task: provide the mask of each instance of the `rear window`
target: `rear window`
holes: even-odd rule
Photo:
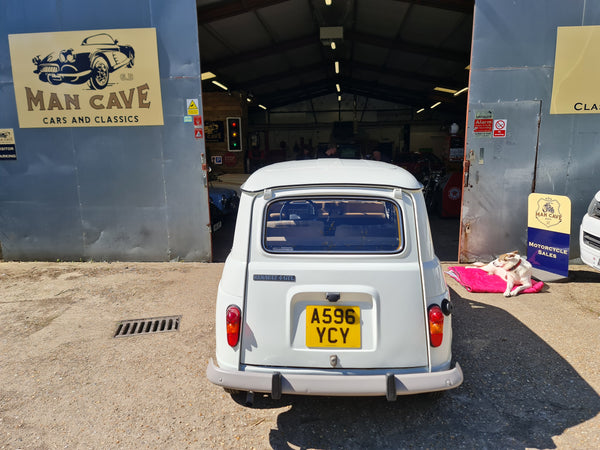
[[[399,252],[403,247],[401,214],[397,204],[391,200],[355,198],[322,198],[297,198],[273,201],[267,207],[264,224],[263,245],[267,251],[275,253],[390,253]]]

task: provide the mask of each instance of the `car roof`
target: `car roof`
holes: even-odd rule
[[[413,175],[404,169],[388,163],[370,160],[355,160],[331,158],[283,162],[270,165],[262,168],[252,174],[240,188],[246,192],[258,192],[266,189],[293,186],[316,185],[345,185],[368,186],[382,186],[409,189],[420,189],[422,186]]]

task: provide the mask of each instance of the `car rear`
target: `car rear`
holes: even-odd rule
[[[323,184],[266,189],[256,195],[243,195],[235,234],[245,213],[249,218],[240,239],[248,239],[246,262],[236,261],[241,255],[232,250],[220,285],[217,306],[217,366],[211,362],[208,371],[210,381],[228,388],[260,392],[335,395],[385,395],[392,400],[396,395],[443,390],[458,386],[463,379],[460,367],[451,365],[451,305],[439,262],[433,253],[421,190],[364,185],[331,186]],[[238,298],[226,287],[235,281],[227,265],[231,264],[245,272],[243,289],[237,282]]]

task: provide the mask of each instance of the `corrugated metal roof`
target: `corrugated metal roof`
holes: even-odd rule
[[[457,97],[432,90],[436,85],[460,90],[467,85],[470,54],[474,0],[332,0],[332,6],[326,6],[323,0],[197,0],[202,72],[211,71],[231,90],[243,92],[271,108],[336,93],[336,83],[341,85],[342,92],[414,107],[428,106],[442,99],[447,107],[462,111],[466,110],[466,96]],[[336,39],[336,49],[332,50],[328,42],[320,39],[320,27],[343,27],[343,39]],[[205,81],[203,89],[209,91],[217,88]],[[340,61],[340,74],[334,72],[334,63]]]

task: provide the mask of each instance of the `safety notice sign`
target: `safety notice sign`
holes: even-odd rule
[[[475,117],[473,125],[473,133],[474,137],[492,137],[493,125],[494,120],[493,117],[493,113],[490,111],[478,111],[475,113]]]
[[[4,129],[0,129],[0,159],[16,159],[16,149],[14,133],[14,129],[10,128],[6,128]]]
[[[199,114],[199,106],[198,99],[187,99],[186,102],[187,115],[193,116]]]
[[[505,119],[494,119],[493,124],[493,137],[496,138],[504,138],[506,137],[507,125],[507,120]]]

